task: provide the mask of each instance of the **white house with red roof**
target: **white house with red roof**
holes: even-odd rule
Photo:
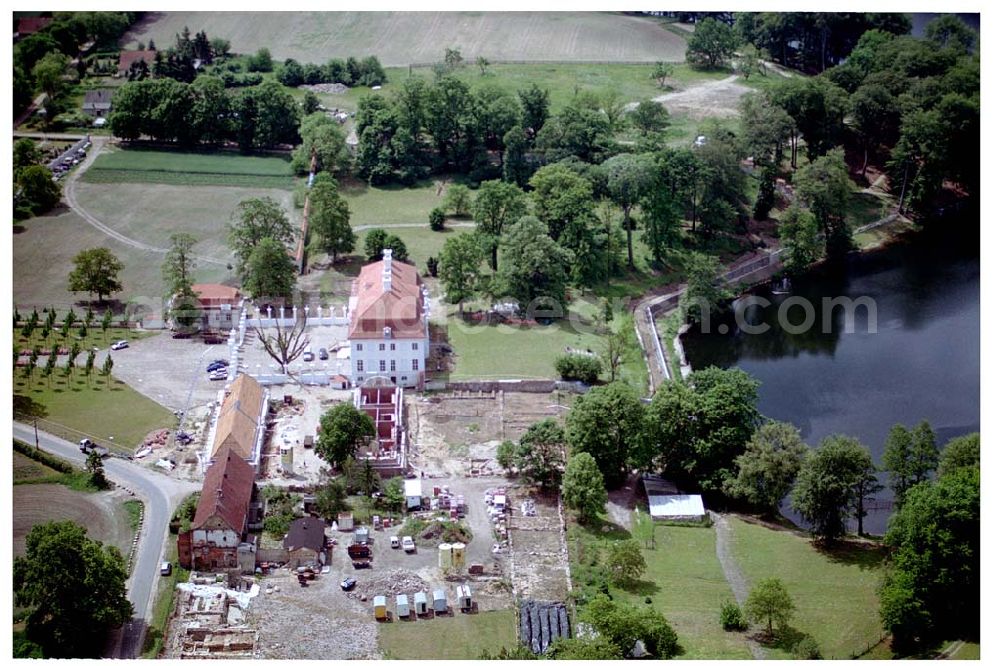
[[[400,387],[422,387],[425,378],[426,360],[429,354],[429,303],[426,290],[415,267],[392,259],[392,250],[384,249],[382,260],[364,266],[353,284],[348,306],[348,337],[351,353],[351,379],[353,384],[359,385],[369,378],[383,377]]]

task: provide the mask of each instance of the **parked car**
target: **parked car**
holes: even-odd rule
[[[227,368],[229,364],[222,362],[218,361],[214,361],[206,367],[206,371],[210,373],[223,369]]]
[[[312,362],[315,358],[311,348],[306,348],[306,349],[303,355],[303,360],[306,362]]]
[[[405,552],[415,552],[415,544],[411,536],[404,536],[402,539],[402,547]]]
[[[329,356],[328,352],[326,348],[320,348],[318,353],[320,361],[321,360],[328,360]]]
[[[343,591],[349,591],[353,589],[356,585],[357,581],[353,578],[345,578],[340,585]]]
[[[210,381],[215,381],[226,380],[228,377],[228,372],[224,369],[220,370],[213,371],[209,376]]]
[[[172,563],[168,561],[161,562],[160,572],[161,576],[167,576],[171,575],[172,571]]]
[[[112,350],[120,350],[128,348],[130,346],[126,340],[119,340],[112,344],[111,347]]]
[[[396,549],[400,548],[400,540],[398,536],[391,536],[390,539],[390,544],[391,548]]]

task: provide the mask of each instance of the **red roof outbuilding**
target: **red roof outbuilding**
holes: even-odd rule
[[[194,519],[191,525],[191,529],[203,529],[212,518],[217,517],[229,528],[241,536],[246,528],[250,503],[253,492],[255,473],[253,467],[230,448],[223,459],[218,460],[208,468]]]

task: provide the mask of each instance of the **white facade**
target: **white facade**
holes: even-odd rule
[[[196,547],[211,546],[223,548],[236,548],[240,543],[240,536],[231,530],[225,529],[195,529],[192,535],[192,546]]]
[[[373,339],[350,339],[351,375],[352,381],[356,386],[373,377],[389,377],[397,386],[412,388],[421,383],[426,369],[426,359],[429,354],[429,339],[425,337],[415,339],[395,338]]]

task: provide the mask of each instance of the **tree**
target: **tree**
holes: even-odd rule
[[[600,166],[607,181],[606,185],[611,197],[621,208],[624,218],[623,223],[627,236],[628,262],[629,267],[634,269],[632,233],[634,226],[630,213],[653,185],[655,173],[655,166],[651,156],[641,155],[621,154],[608,159]]]
[[[14,199],[15,218],[23,219],[49,211],[59,202],[61,194],[59,185],[52,180],[52,175],[46,167],[38,165],[32,165],[18,169],[14,175],[15,186]]]
[[[794,202],[791,206],[781,213],[779,217],[779,234],[784,250],[783,267],[792,274],[800,274],[806,271],[811,265],[822,257],[823,250],[819,225],[814,215],[807,208],[803,208],[798,202]]]
[[[615,382],[618,378],[619,371],[624,363],[626,353],[632,343],[631,331],[623,324],[616,330],[608,331],[605,336],[605,343],[602,353],[603,361],[608,370],[610,382]]]
[[[445,50],[444,63],[447,69],[453,70],[462,66],[463,64],[463,58],[459,48],[446,48]]]
[[[516,465],[517,453],[517,447],[511,440],[506,439],[497,446],[496,457],[497,462],[504,470],[509,476]]]
[[[272,239],[280,244],[289,243],[294,239],[295,231],[288,219],[286,213],[278,202],[270,197],[244,199],[238,204],[231,217],[231,221],[228,227],[228,242],[237,259],[238,270],[242,275],[246,270],[251,254],[265,239]]]
[[[577,353],[568,353],[557,358],[555,362],[555,368],[561,379],[568,381],[578,381],[593,385],[598,382],[602,369],[601,361],[598,357]]]
[[[480,69],[480,76],[486,76],[488,68],[490,64],[489,60],[483,56],[478,56],[476,59],[476,64]]]
[[[604,637],[590,638],[577,638],[558,638],[551,643],[545,654],[547,659],[560,660],[592,661],[597,660],[618,660],[621,656],[619,650]],[[510,659],[535,658],[528,648],[527,653],[532,656],[511,656]],[[520,643],[518,647],[524,647]]]
[[[31,72],[38,88],[50,98],[54,100],[61,92],[64,84],[62,78],[66,72],[69,62],[68,57],[59,52],[50,52],[41,58],[32,68]]]
[[[566,419],[566,437],[573,453],[585,452],[592,456],[609,487],[616,487],[623,482],[630,467],[639,466],[644,462],[643,442],[644,432],[643,423],[644,407],[639,398],[630,387],[621,382],[615,382],[606,386],[593,388],[575,401]]]
[[[304,80],[302,65],[295,60],[290,58],[284,61],[277,74],[277,80],[281,82],[283,86],[292,87],[297,87],[303,84]]]
[[[564,459],[565,433],[554,419],[548,418],[532,424],[521,438],[516,448],[514,461],[521,475],[529,482],[539,484],[546,490],[558,486]]]
[[[638,581],[646,570],[646,563],[638,542],[632,538],[612,543],[606,564],[610,573],[612,583],[620,587],[624,588]]]
[[[163,280],[170,296],[194,297],[192,288],[195,263],[192,250],[197,241],[195,237],[186,233],[175,233],[170,236],[170,247],[166,254],[162,268]]]
[[[978,467],[980,463],[980,433],[972,433],[967,435],[951,439],[942,450],[940,457],[940,462],[937,473],[940,478],[966,467]]]
[[[464,302],[472,298],[477,294],[482,278],[480,270],[484,255],[481,243],[475,234],[463,233],[446,239],[440,255],[438,266],[438,274],[445,293],[447,303],[458,304],[460,314],[463,313]]]
[[[437,257],[433,256],[429,256],[427,259],[426,264],[427,275],[434,278],[438,277],[438,268],[439,262]]]
[[[848,173],[843,150],[838,148],[814,160],[796,172],[793,181],[797,192],[810,208],[821,228],[826,239],[827,256],[841,258],[853,245],[850,231],[847,226],[845,212],[850,196],[854,189]]]
[[[323,112],[314,112],[303,119],[298,131],[302,143],[293,151],[292,160],[293,168],[299,173],[306,173],[310,171],[313,157],[315,156],[317,173],[322,170],[334,175],[346,172],[351,165],[351,157],[344,133],[337,121]]]
[[[884,445],[883,467],[889,474],[889,485],[893,492],[897,506],[901,506],[905,500],[907,490],[929,478],[938,465],[938,453],[935,443],[935,436],[928,422],[924,420],[911,430],[907,430],[902,424],[895,424],[890,430]]]
[[[767,622],[767,633],[769,637],[775,635],[773,630],[775,624],[781,629],[787,626],[795,610],[795,605],[783,582],[777,578],[765,578],[757,583],[750,592],[746,600],[745,611],[750,620],[754,622]]]
[[[302,107],[303,115],[307,117],[321,110],[320,108],[321,103],[317,95],[310,90],[307,90],[303,96]]]
[[[374,422],[370,416],[347,403],[339,403],[324,413],[320,420],[320,430],[317,442],[317,453],[333,466],[341,466],[348,458],[352,457],[365,440],[376,435]]]
[[[736,68],[739,74],[743,76],[745,80],[749,80],[750,76],[755,73],[766,74],[766,70],[761,62],[759,53],[755,47],[750,46],[741,54],[736,63]]]
[[[222,38],[217,37],[210,39],[210,48],[212,53],[213,59],[225,58],[229,53],[231,46],[229,40]],[[149,48],[153,48],[152,42],[150,42]]]
[[[490,253],[490,264],[495,273],[498,269],[498,254],[500,241],[506,228],[524,216],[527,211],[527,199],[523,191],[515,185],[496,180],[482,182],[472,207],[473,216],[478,230],[488,242],[488,249]]]
[[[274,336],[266,333],[263,327],[255,327],[256,334],[264,349],[270,357],[278,363],[283,374],[288,372],[288,365],[302,355],[309,343],[309,339],[305,335],[305,318],[300,317],[291,328],[284,327],[278,319],[276,323]]]
[[[668,659],[678,654],[680,650],[676,634],[663,615],[651,607],[640,609],[630,604],[612,601],[607,595],[599,594],[587,604],[583,613],[584,619],[591,624],[603,639],[611,643],[617,649],[617,659],[630,658],[637,641],[641,641],[654,659]]]
[[[315,493],[315,507],[320,516],[329,521],[337,519],[339,513],[349,509],[349,505],[347,501],[347,490],[344,482],[340,479],[333,479],[331,478]]]
[[[691,251],[682,258],[682,268],[688,286],[682,298],[681,308],[687,320],[694,323],[707,322],[711,314],[722,311],[722,304],[733,297],[731,290],[727,287],[720,276],[722,272],[721,262],[716,257]]]
[[[96,353],[92,350],[90,350],[85,361],[84,372],[88,382],[88,387],[90,382],[90,378],[93,372],[96,357]]]
[[[717,68],[723,65],[740,44],[733,28],[713,18],[707,18],[698,22],[688,44],[686,55],[686,60],[691,64],[713,68]]]
[[[91,476],[90,480],[90,484],[96,488],[101,489],[108,487],[108,482],[105,473],[103,460],[100,454],[95,451],[91,451],[86,460],[86,469]]]
[[[808,453],[792,492],[792,508],[800,513],[809,524],[814,534],[825,540],[831,540],[841,537],[845,532],[844,521],[856,507],[858,500],[858,490],[874,468],[869,451],[856,439],[841,435],[833,435],[824,439],[817,448]]]
[[[765,511],[770,515],[776,515],[781,501],[791,491],[808,449],[797,430],[792,424],[774,421],[769,421],[760,427],[751,438],[745,451],[736,458],[738,474],[724,485],[726,492],[732,496],[741,498]]]
[[[124,266],[119,259],[106,248],[99,247],[81,251],[73,259],[74,267],[69,276],[69,291],[76,292],[84,291],[92,294],[97,293],[99,302],[103,302],[103,297],[121,291],[122,285],[117,277]]]
[[[655,526],[649,514],[644,512],[636,512],[634,518],[633,529],[633,533],[636,540],[644,544],[646,548],[655,549],[656,542],[655,539]]]
[[[30,139],[22,138],[15,141],[13,148],[13,168],[15,175],[19,169],[30,166],[39,165],[42,160],[42,155],[35,142]]]
[[[388,243],[389,235],[384,229],[377,228],[371,230],[366,234],[364,244],[365,259],[370,262],[380,260],[383,256],[383,250],[388,248]]]
[[[656,79],[657,83],[660,88],[665,88],[669,79],[674,74],[674,68],[673,64],[669,64],[662,61],[656,61],[651,77]]]
[[[602,512],[607,501],[607,493],[604,486],[604,481],[600,471],[594,459],[589,453],[581,452],[570,457],[563,476],[562,487],[562,496],[567,507],[577,512],[580,522],[587,523],[591,522]]]
[[[905,504],[891,517],[884,541],[892,549],[890,568],[880,593],[881,601],[880,613],[884,628],[892,633],[894,651],[906,653],[919,646],[933,646],[943,638],[964,637],[978,641],[980,613],[980,470],[975,467],[966,467],[944,476],[935,482],[922,482],[908,491]]]
[[[101,375],[106,377],[107,379],[108,386],[110,386],[112,378],[112,372],[114,364],[113,359],[109,353],[106,357],[101,370]]]
[[[108,308],[103,316],[101,321],[101,325],[102,333],[104,335],[105,343],[107,340],[107,332],[111,325],[113,320],[113,316],[112,311]]]
[[[429,224],[432,231],[442,231],[445,227],[446,216],[444,211],[439,207],[431,210],[429,217]]]
[[[898,103],[886,85],[875,83],[865,83],[852,93],[850,99],[850,110],[854,128],[860,137],[864,151],[864,159],[860,172],[863,176],[866,173],[870,148],[878,146],[891,140],[898,129],[900,118]]]
[[[460,184],[450,184],[441,207],[445,210],[450,210],[456,217],[464,217],[470,214],[472,203],[472,198],[471,191],[467,186]]]
[[[558,115],[548,119],[536,137],[536,147],[542,150],[550,163],[574,156],[587,163],[598,163],[608,155],[615,153],[613,130],[608,117],[599,110],[597,101],[588,95],[579,95],[560,111]]]
[[[86,537],[86,528],[69,521],[58,522],[52,521],[34,526],[25,539],[25,555],[14,559],[13,586],[16,604],[31,609],[26,621],[26,637],[41,646],[45,658],[97,658],[102,653],[109,630],[122,624],[132,617],[133,609],[126,595],[125,582],[127,577],[125,561],[118,549]]]
[[[309,195],[309,217],[310,227],[319,236],[321,248],[336,261],[338,256],[350,253],[356,245],[357,237],[350,225],[350,210],[348,204],[339,194],[335,182],[325,173],[316,177]]]
[[[669,123],[669,113],[663,105],[652,100],[644,99],[638,105],[631,113],[630,117],[632,122],[643,135],[648,135],[658,133],[667,127]]]
[[[954,14],[943,14],[929,22],[925,28],[925,34],[926,38],[945,48],[958,50],[964,53],[972,51],[978,39],[977,32]]]
[[[566,292],[571,254],[549,237],[543,224],[535,217],[525,216],[510,228],[502,238],[500,245],[504,258],[504,263],[495,280],[501,294],[517,301],[522,312],[531,317],[564,317],[567,298]]]
[[[261,48],[253,55],[247,57],[245,64],[248,72],[270,72],[273,68],[273,61],[270,53],[267,48]]]
[[[296,283],[298,271],[284,244],[272,238],[264,238],[255,247],[248,258],[243,273],[242,287],[252,299],[279,298],[286,299],[291,297]]]
[[[385,483],[382,493],[381,501],[381,505],[392,511],[401,511],[405,498],[403,481],[401,477],[394,477]]]
[[[783,150],[788,137],[795,129],[795,122],[784,109],[763,93],[750,93],[740,98],[739,104],[740,116],[740,135],[747,154],[753,157],[755,165],[778,165],[781,161]]]
[[[522,125],[528,132],[532,139],[540,132],[549,116],[549,109],[550,103],[548,90],[544,90],[533,82],[529,87],[518,91],[518,96],[522,109]]]

